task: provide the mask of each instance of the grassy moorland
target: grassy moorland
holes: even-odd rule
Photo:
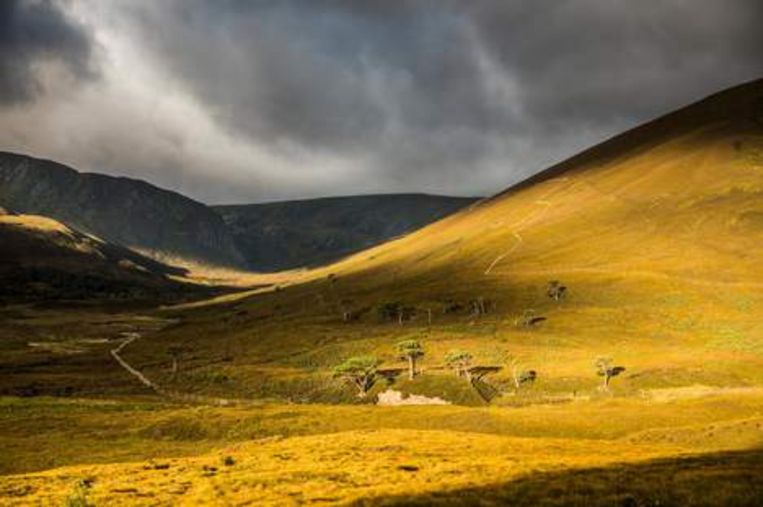
[[[278,275],[278,285],[189,304],[104,315],[98,311],[17,308],[0,316],[0,329],[16,338],[4,340],[2,392],[9,395],[32,381],[39,394],[62,394],[49,388],[57,386],[72,399],[6,399],[1,406],[3,456],[0,496],[6,502],[178,504],[280,504],[312,502],[373,504],[682,505],[760,505],[763,432],[763,299],[758,245],[763,241],[763,83],[755,82],[714,96],[585,152],[530,181],[417,232],[320,269]],[[406,369],[395,344],[416,339],[424,349],[415,378],[378,379],[365,398],[333,376],[333,368],[349,357],[372,355],[387,369]],[[485,379],[490,397],[446,366],[445,357],[452,349],[470,352],[473,366],[496,367]],[[376,395],[389,387],[407,394],[442,397],[450,406],[374,407]],[[160,395],[143,386],[109,357],[125,332],[140,335],[119,354],[162,388]],[[593,364],[603,355],[625,368],[605,390]],[[516,389],[511,376],[514,365],[537,373],[537,379]],[[552,279],[568,288],[558,302],[545,293]],[[545,320],[524,326],[529,311]],[[29,347],[29,334],[48,347]],[[82,341],[98,334],[105,342]]]
[[[575,402],[563,405],[536,405],[518,408],[440,406],[392,407],[308,405],[247,405],[227,407],[182,406],[147,400],[100,401],[39,399],[32,401],[4,400],[0,406],[4,454],[1,471],[11,475],[0,478],[0,491],[5,501],[24,505],[31,499],[54,504],[72,495],[82,480],[90,484],[82,494],[97,505],[124,502],[145,503],[283,503],[318,501],[384,503],[389,496],[428,501],[431,495],[452,503],[466,490],[467,498],[521,498],[529,487],[540,498],[539,483],[550,487],[558,504],[597,495],[596,505],[607,505],[635,494],[641,501],[672,500],[712,506],[712,499],[760,499],[761,488],[736,491],[738,480],[751,482],[761,461],[759,449],[763,428],[763,392],[757,389],[744,392],[718,392],[668,401],[630,398]],[[716,477],[714,496],[704,497],[693,487],[701,477]],[[660,477],[657,483],[640,475],[642,469]],[[635,483],[614,480],[623,475],[634,478]],[[45,453],[30,453],[29,448],[44,449]]]

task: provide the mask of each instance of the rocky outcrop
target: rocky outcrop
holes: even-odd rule
[[[420,405],[449,405],[452,403],[439,397],[427,397],[427,396],[411,394],[405,397],[402,392],[390,389],[387,390],[379,394],[378,397],[377,405],[384,406]]]

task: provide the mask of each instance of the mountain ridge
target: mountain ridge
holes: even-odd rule
[[[241,259],[220,218],[204,205],[173,191],[162,189],[142,180],[82,172],[54,161],[6,152],[0,154],[0,203],[18,212],[48,216],[108,241],[133,249],[163,262],[180,263],[218,264],[234,267],[240,265]]]
[[[344,196],[243,205],[225,205],[212,207],[224,220],[251,269],[271,271],[308,267],[325,264],[415,230],[476,202],[478,198],[445,196],[417,193],[399,194],[375,194]]]

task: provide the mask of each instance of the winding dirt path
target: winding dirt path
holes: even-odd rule
[[[120,366],[140,381],[144,385],[159,394],[166,394],[160,387],[149,379],[138,370],[132,366],[120,356],[120,353],[126,346],[143,336],[139,333],[135,332],[126,333],[126,339],[117,347],[111,350],[110,353]]]
[[[178,401],[221,406],[227,406],[233,403],[243,403],[243,400],[231,400],[224,398],[209,397],[172,391],[163,388],[151,380],[142,373],[127,362],[120,354],[127,346],[142,337],[141,333],[135,332],[131,332],[123,334],[127,338],[116,347],[109,352],[120,366],[144,385],[152,390],[159,395]]]
[[[527,223],[531,221],[536,221],[543,217],[548,210],[553,206],[552,202],[546,199],[559,190],[559,188],[554,187],[544,194],[540,199],[536,200],[534,204],[542,206],[539,210],[532,211],[523,218],[511,226],[511,231],[514,242],[507,250],[497,256],[484,271],[484,275],[489,275],[493,268],[501,261],[516,250],[524,241],[521,235],[521,231],[525,228]],[[565,183],[570,179],[568,177],[554,179],[550,181]]]

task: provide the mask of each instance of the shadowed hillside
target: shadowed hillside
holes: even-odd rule
[[[109,244],[45,217],[29,215],[16,215],[0,213],[0,301],[46,300],[44,301],[98,299],[175,299],[195,295],[199,298],[201,289],[168,278],[185,275],[185,270],[167,266],[122,247]]]
[[[142,181],[88,173],[81,173],[58,163],[10,153],[0,153],[0,204],[21,213],[44,215],[109,241],[135,250],[164,262],[232,266],[239,266],[241,259],[221,218],[204,205],[174,192],[161,189]]]
[[[324,264],[414,230],[446,216],[476,201],[476,198],[449,197],[420,194],[391,194],[326,198],[261,204],[217,206],[213,207],[223,218],[250,268],[259,271],[272,271]]]

